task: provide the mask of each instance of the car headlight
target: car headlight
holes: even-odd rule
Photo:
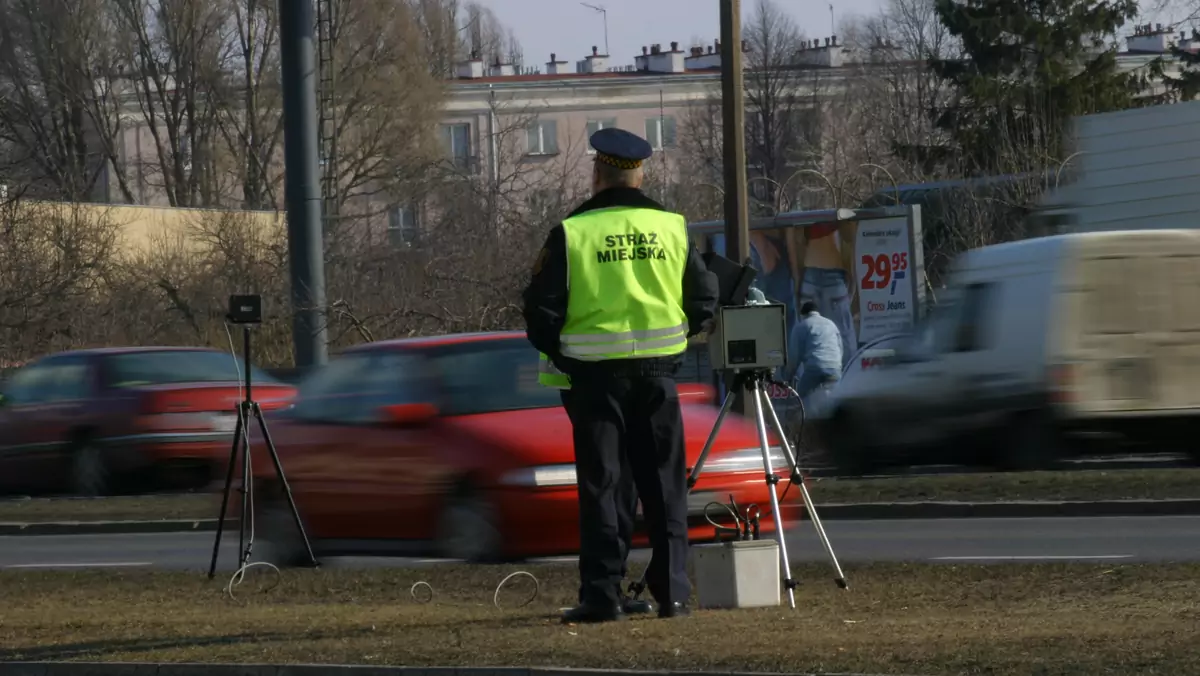
[[[758,447],[740,449],[725,453],[707,461],[702,471],[702,475],[708,472],[735,472],[759,470],[763,470],[762,450]],[[780,445],[769,447],[772,470],[790,470],[789,463]]]
[[[575,465],[548,465],[520,469],[509,472],[501,476],[500,483],[509,486],[532,487],[573,486],[577,483]]]

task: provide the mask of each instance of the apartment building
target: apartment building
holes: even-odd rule
[[[590,176],[590,135],[601,128],[619,127],[646,137],[656,152],[646,167],[649,174],[668,183],[676,176],[682,156],[680,147],[690,116],[716,114],[721,95],[721,44],[716,42],[683,50],[678,43],[647,45],[626,64],[595,48],[572,63],[553,53],[543,67],[519,69],[504,63],[485,63],[477,58],[461,63],[451,88],[440,130],[442,143],[452,163],[464,172],[490,180],[501,180],[519,167],[527,184],[545,184],[543,177],[553,173],[552,183],[570,177],[585,183]],[[891,45],[881,45],[869,54],[859,54],[832,37],[807,42],[792,67],[806,75],[797,78],[800,98],[833,94],[851,74],[847,66],[882,57],[880,50],[898,51]],[[401,206],[391,222],[409,232],[420,226],[412,210]],[[744,58],[744,68],[753,61]]]
[[[590,172],[589,135],[598,129],[617,126],[646,136],[656,151],[648,171],[669,180],[679,169],[681,133],[690,114],[719,102],[721,61],[719,40],[707,45],[684,50],[678,43],[648,45],[630,58],[601,54],[595,46],[573,63],[553,53],[543,67],[518,69],[508,64],[471,59],[459,65],[456,79],[451,83],[439,131],[450,164],[465,175],[497,182],[519,170],[526,185],[546,184],[542,177],[553,172],[558,182],[566,177],[585,182]],[[831,36],[805,42],[791,66],[805,75],[797,79],[801,97],[810,96],[815,100],[841,92],[870,62],[898,62],[899,49],[887,42],[856,50]],[[1175,45],[1200,45],[1196,36],[1176,35],[1170,27],[1139,26],[1127,40],[1128,48],[1119,58],[1123,69],[1141,69]],[[118,156],[127,167],[139,167],[156,161],[153,138],[131,109]],[[380,224],[395,240],[408,241],[421,229],[420,210],[412,205],[385,205]],[[141,177],[140,168],[130,171],[137,203],[162,207],[167,203],[163,193]],[[120,202],[120,192],[103,175],[94,201]]]
[[[644,47],[632,65],[613,65],[609,55],[599,54],[596,47],[572,66],[552,53],[544,71],[540,68],[517,72],[507,63],[484,64],[479,58],[460,64],[442,124],[443,142],[457,163],[474,171],[496,173],[495,164],[506,152],[496,144],[497,129],[507,129],[516,117],[524,121],[523,151],[527,159],[557,157],[576,151],[591,154],[586,138],[598,129],[616,126],[642,135],[671,162],[671,151],[678,147],[678,135],[685,117],[697,107],[719,102],[721,61],[719,40],[710,45],[683,50],[676,41],[666,50],[657,44]],[[880,58],[878,54],[862,55],[842,45],[835,36],[812,42],[797,54],[793,69],[815,73],[811,78],[796,78],[801,84],[800,96],[834,92],[851,73],[843,71],[867,58]],[[881,44],[881,49],[896,51],[895,46]]]

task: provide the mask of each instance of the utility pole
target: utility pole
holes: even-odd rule
[[[746,263],[749,255],[748,202],[746,174],[744,83],[741,29],[741,0],[720,0],[721,42],[721,63],[724,193],[724,208],[726,257],[738,263]]]
[[[749,264],[749,226],[746,169],[744,106],[744,82],[741,31],[741,0],[720,0],[721,61],[724,195],[725,256],[740,264]],[[747,392],[743,391],[735,397],[732,408],[737,413],[746,415]]]
[[[296,366],[303,370],[326,364],[327,346],[325,316],[325,288],[322,205],[318,151],[318,111],[316,91],[317,64],[315,60],[314,37],[315,22],[313,0],[279,0],[280,49],[284,131],[285,195],[287,213],[293,321],[293,336]]]

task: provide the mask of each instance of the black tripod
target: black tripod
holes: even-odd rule
[[[242,453],[241,514],[239,522],[239,571],[247,566],[252,552],[254,536],[253,526],[247,527],[253,517],[253,482],[248,435],[249,419],[251,415],[256,418],[297,527],[304,544],[312,566],[319,566],[304,527],[276,449],[259,405],[252,397],[251,354],[250,326],[243,326],[245,399],[237,405],[237,416],[221,507],[208,577],[212,579],[215,573],[235,468],[239,454],[239,446],[243,446]]]

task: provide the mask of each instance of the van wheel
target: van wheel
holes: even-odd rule
[[[435,538],[437,555],[443,558],[459,560],[471,563],[490,563],[499,561],[503,538],[496,520],[496,510],[489,500],[478,490],[468,483],[463,483],[448,499],[438,520]]]
[[[857,415],[846,409],[838,410],[829,422],[826,448],[833,464],[840,475],[849,476],[862,476],[876,470],[878,463],[871,456],[871,451],[866,432]]]
[[[1006,433],[999,435],[1002,447],[996,449],[996,467],[1003,471],[1034,471],[1055,469],[1059,464],[1062,450],[1058,436],[1046,415],[1040,412],[1024,412],[1011,419]]]

